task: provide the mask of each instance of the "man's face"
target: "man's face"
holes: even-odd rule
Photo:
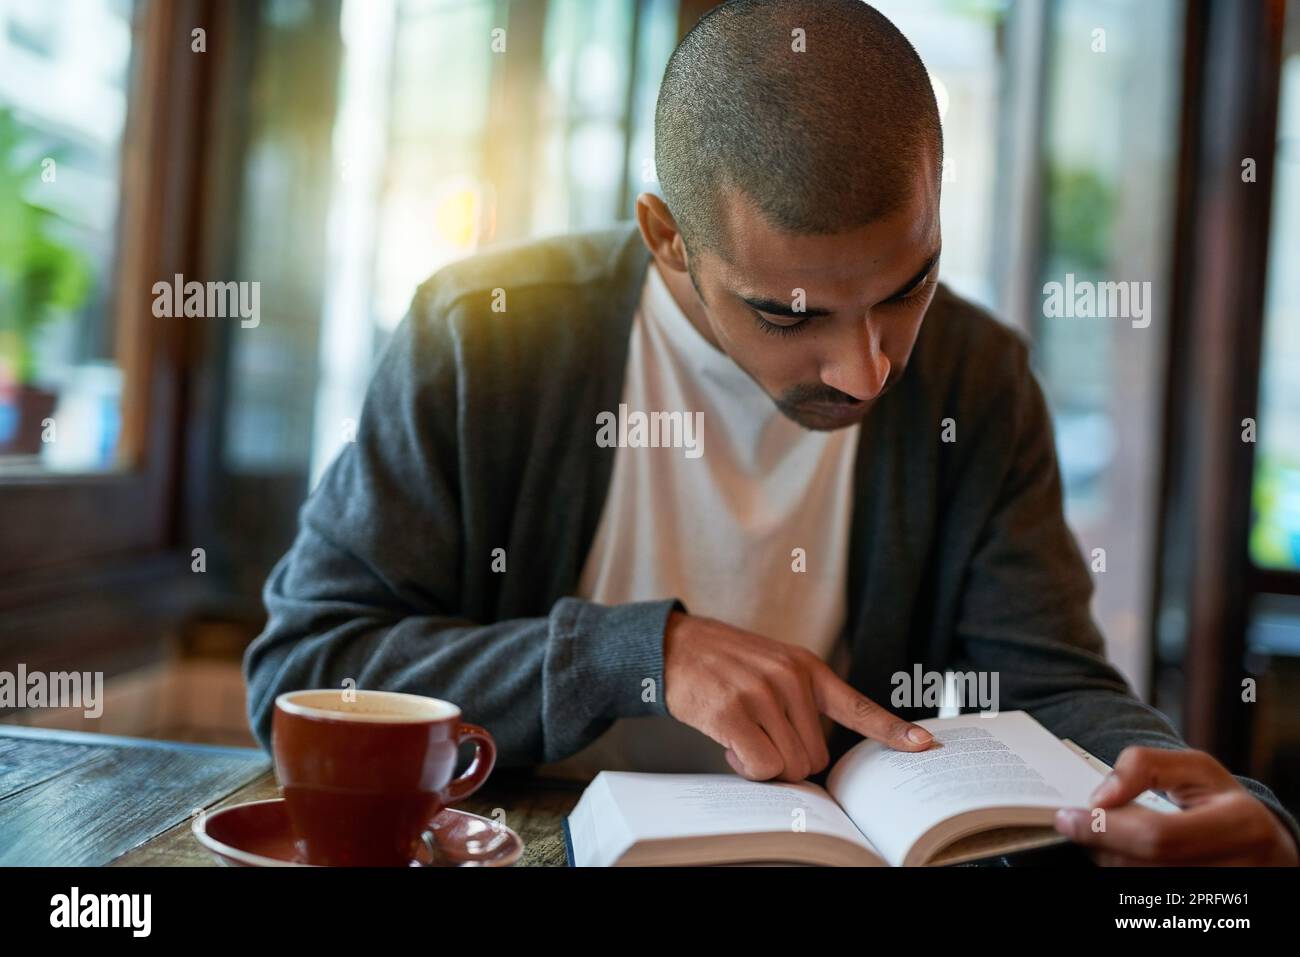
[[[922,164],[906,199],[895,212],[864,227],[834,235],[796,235],[774,229],[742,195],[734,193],[724,200],[719,247],[689,256],[690,276],[702,301],[710,338],[770,395],[784,415],[808,429],[829,430],[851,425],[863,419],[875,401],[902,376],[936,287],[941,240],[936,177]]]

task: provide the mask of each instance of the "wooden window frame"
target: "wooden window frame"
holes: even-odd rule
[[[1241,696],[1251,586],[1260,584],[1248,556],[1254,465],[1253,445],[1240,441],[1241,420],[1257,415],[1273,186],[1285,0],[1238,3],[1233,0],[1188,0],[1173,292],[1165,412],[1164,472],[1159,500],[1163,503],[1156,555],[1152,675],[1182,673],[1181,705],[1185,740],[1234,766],[1244,762],[1250,733],[1250,713]],[[1245,185],[1240,176],[1243,157],[1257,157],[1257,181]],[[1158,708],[1174,704],[1157,697]]]
[[[176,543],[185,414],[189,331],[181,321],[152,316],[152,286],[161,279],[193,272],[201,206],[205,93],[212,55],[191,51],[192,31],[213,24],[213,0],[139,0],[132,22],[133,45],[127,121],[121,149],[120,198],[114,278],[115,352],[125,380],[117,471],[84,474],[34,473],[0,477],[0,661],[24,661],[32,667],[72,660],[83,670],[101,663],[118,672],[159,644],[160,621],[174,618],[186,597],[189,557]]]

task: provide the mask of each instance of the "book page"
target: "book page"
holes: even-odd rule
[[[608,866],[636,842],[751,833],[822,834],[842,838],[860,846],[868,846],[860,832],[823,789],[811,783],[753,782],[734,774],[666,774],[604,771],[597,775],[574,810],[571,820],[575,855],[581,865]]]
[[[1057,807],[1083,807],[1103,776],[1083,761],[1025,712],[1017,711],[988,716],[968,715],[943,719],[926,719],[916,722],[934,734],[937,742],[924,752],[897,752],[873,740],[857,744],[838,762],[828,778],[827,789],[890,864],[900,865],[913,844],[934,826],[947,819],[972,810],[992,808],[1043,809],[1025,816],[1023,823],[1049,823]]]

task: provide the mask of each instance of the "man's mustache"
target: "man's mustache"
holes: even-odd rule
[[[825,404],[829,405],[842,404],[855,404],[859,401],[852,396],[837,389],[821,384],[815,385],[797,385],[786,391],[783,399],[788,405],[799,406],[811,404]]]
[[[796,385],[785,391],[782,400],[784,405],[797,407],[812,404],[835,405],[839,404],[850,405],[857,404],[860,400],[839,390],[821,383]],[[902,370],[895,366],[890,371],[882,388],[875,398],[879,398],[893,386]]]

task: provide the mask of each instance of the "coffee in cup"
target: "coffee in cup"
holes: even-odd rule
[[[448,701],[414,694],[355,689],[290,691],[276,697],[272,730],[272,753],[294,833],[307,863],[330,866],[405,866],[414,861],[423,835],[437,812],[469,796],[480,787],[495,765],[496,750],[493,738],[484,728],[461,721],[461,709]],[[476,754],[464,773],[453,779],[460,743],[474,741]]]

